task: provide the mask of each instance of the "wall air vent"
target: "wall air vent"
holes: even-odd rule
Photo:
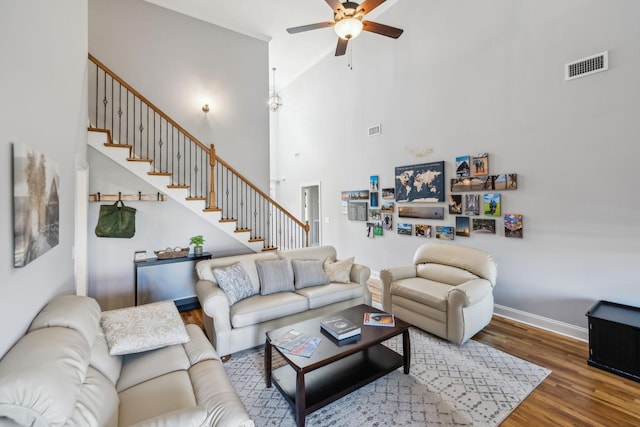
[[[565,65],[565,81],[571,80],[577,78],[608,70],[608,51],[606,51],[601,53],[566,64]]]
[[[379,124],[373,126],[368,129],[368,136],[370,137],[374,136],[382,134],[381,133],[381,125]]]

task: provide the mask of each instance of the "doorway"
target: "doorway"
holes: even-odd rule
[[[321,246],[321,228],[320,195],[320,183],[312,183],[314,184],[301,185],[301,215],[303,222],[307,221],[310,227],[309,232],[309,246]]]

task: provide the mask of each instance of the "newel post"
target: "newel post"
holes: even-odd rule
[[[210,172],[210,176],[209,203],[209,208],[217,208],[216,204],[215,189],[215,176],[216,154],[214,144],[211,143],[209,153]]]
[[[309,247],[309,232],[310,228],[309,221],[306,221],[304,226],[305,234],[305,247]]]

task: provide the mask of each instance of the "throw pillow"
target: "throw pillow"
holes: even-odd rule
[[[214,276],[218,285],[226,294],[230,306],[241,300],[254,295],[254,290],[250,279],[247,273],[239,262],[226,267],[216,268],[213,271]]]
[[[350,283],[350,272],[352,267],[354,263],[354,257],[343,260],[338,261],[327,258],[324,263],[324,269],[330,282],[346,283]]]
[[[260,289],[261,295],[266,295],[274,293],[295,290],[289,267],[289,261],[286,259],[278,259],[276,260],[256,260],[255,262],[257,269],[260,282]]]
[[[179,313],[173,301],[163,301],[138,306],[112,310],[102,312],[101,323],[108,345],[110,355],[121,355],[142,352],[167,346],[189,342],[190,338]]]
[[[301,289],[307,287],[319,285],[325,285],[329,283],[327,276],[324,271],[322,261],[318,260],[303,260],[293,259],[291,261],[294,274],[294,285],[296,289]]]

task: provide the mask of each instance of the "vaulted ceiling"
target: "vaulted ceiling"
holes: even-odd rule
[[[146,0],[146,1],[248,36],[269,42],[270,68],[276,67],[276,85],[278,90],[284,87],[309,68],[326,56],[335,52],[337,37],[333,29],[328,28],[291,35],[286,32],[286,28],[319,22],[332,20],[333,16],[329,5],[323,0]],[[374,19],[395,4],[399,0],[388,0],[366,17],[369,19]],[[347,61],[346,56],[335,60]]]

